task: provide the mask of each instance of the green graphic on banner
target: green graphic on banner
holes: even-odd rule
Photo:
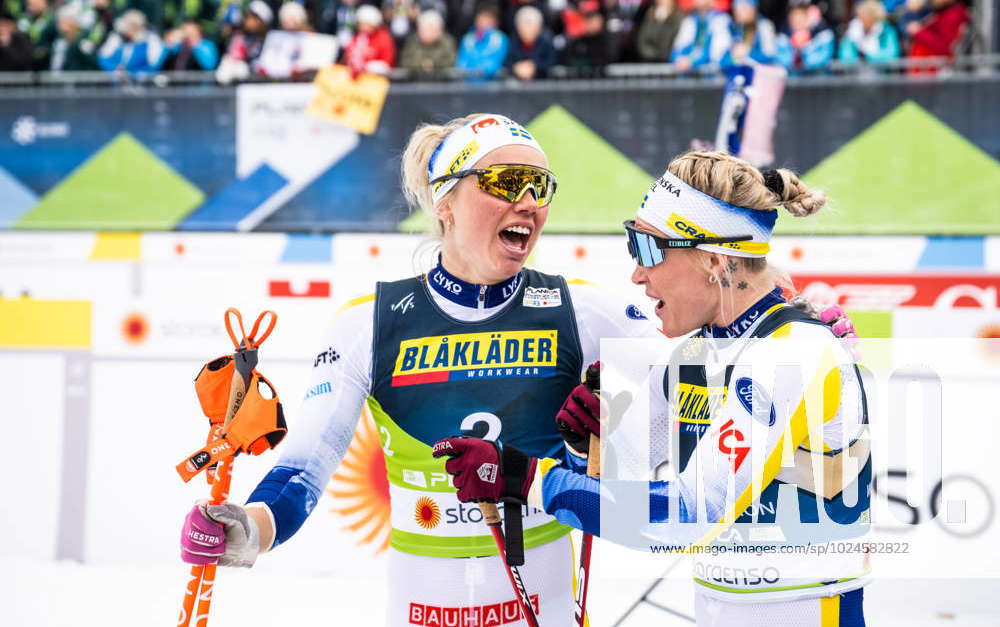
[[[633,218],[648,188],[656,177],[645,172],[619,151],[561,106],[555,104],[529,123],[528,128],[545,150],[551,167],[558,177],[558,189],[550,211],[546,228],[546,232],[585,233],[622,233],[622,221]]]
[[[14,228],[27,229],[149,230],[171,230],[186,215],[204,201],[203,193],[168,166],[128,133],[121,133],[46,194],[34,208],[19,219]]]
[[[848,310],[848,314],[855,327],[859,337],[868,339],[877,338],[892,338],[892,312],[874,311]]]
[[[550,168],[557,174],[558,188],[546,223],[545,232],[568,233],[621,233],[622,221],[633,218],[643,196],[655,177],[645,172],[619,151],[561,106],[553,105],[534,119],[527,127],[547,153]],[[399,229],[404,232],[424,232],[430,225],[430,217],[421,211],[413,214],[400,224]]]
[[[775,231],[779,234],[911,234],[976,235],[1000,233],[1000,163],[914,102],[907,101],[857,136],[806,174],[804,178],[812,186],[825,190],[832,200],[830,204],[813,217],[793,218],[782,210]]]

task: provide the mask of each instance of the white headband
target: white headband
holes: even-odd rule
[[[450,133],[437,147],[431,157],[428,166],[428,180],[431,181],[443,175],[456,173],[468,169],[487,153],[506,145],[526,145],[534,148],[544,155],[542,148],[526,129],[516,122],[504,116],[495,114],[485,114],[470,121]],[[450,179],[433,184],[432,198],[435,204],[457,183],[459,179]]]
[[[677,234],[686,239],[729,237],[750,235],[753,241],[712,244],[699,244],[698,248],[738,257],[764,257],[769,250],[769,242],[777,217],[777,210],[756,210],[732,205],[704,193],[687,184],[667,171],[650,188],[637,212],[637,216],[657,229],[669,235]]]

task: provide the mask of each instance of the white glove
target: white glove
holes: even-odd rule
[[[219,505],[199,504],[203,512],[207,517],[223,525],[225,537],[225,553],[219,557],[218,564],[222,566],[226,566],[247,568],[252,567],[260,551],[259,542],[260,535],[257,523],[248,516],[244,507],[230,503]]]

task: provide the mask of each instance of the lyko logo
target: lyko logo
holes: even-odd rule
[[[736,382],[735,387],[739,401],[744,408],[754,419],[763,424],[765,420],[764,407],[768,408],[769,414],[766,418],[766,425],[769,427],[774,425],[776,421],[776,414],[773,405],[765,394],[764,390],[759,388],[752,379],[745,377],[741,377]]]
[[[732,469],[734,473],[739,469],[750,450],[750,446],[737,446],[746,440],[741,430],[736,429],[734,421],[731,418],[721,429],[718,441],[718,445],[719,451],[726,455],[732,465]]]
[[[463,289],[461,285],[443,275],[440,271],[436,270],[432,277],[435,283],[439,285],[442,289],[455,295],[459,295],[462,293]]]

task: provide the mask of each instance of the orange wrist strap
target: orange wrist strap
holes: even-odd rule
[[[280,402],[275,389],[268,380],[254,370],[244,401],[228,426],[218,432],[219,437],[212,438],[204,447],[177,464],[176,469],[183,480],[187,482],[208,466],[241,452],[257,455],[278,445],[288,431]],[[265,386],[270,394],[266,399],[261,393],[261,386]],[[217,429],[213,428],[210,438],[217,435]]]

